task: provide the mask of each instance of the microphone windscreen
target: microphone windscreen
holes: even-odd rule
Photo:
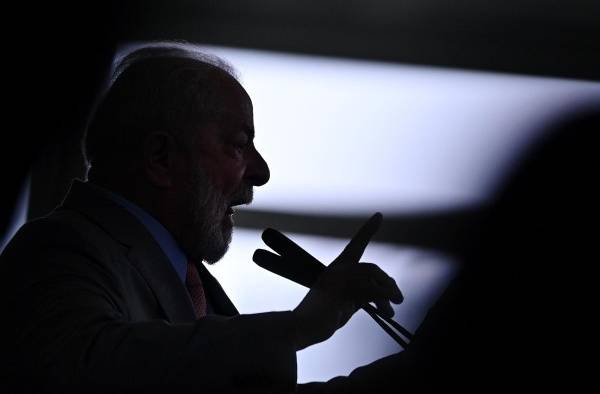
[[[326,266],[281,232],[271,228],[267,228],[262,234],[262,238],[264,242],[283,257],[296,259],[303,265],[305,265],[305,269],[309,269],[316,274],[320,274],[326,267]]]
[[[301,285],[309,288],[313,286],[321,272],[315,273],[314,271],[305,269],[302,264],[298,264],[298,260],[284,258],[262,249],[257,249],[253,256],[253,261],[261,267],[271,272],[288,279]]]

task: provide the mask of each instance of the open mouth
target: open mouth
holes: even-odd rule
[[[228,213],[232,213],[234,212],[233,208],[242,205],[246,205],[250,203],[250,201],[246,200],[235,200],[237,201],[233,201],[229,206],[227,210]]]
[[[244,205],[250,203],[247,201],[233,201],[228,207],[226,211],[226,215],[229,216],[231,216],[235,214],[237,210],[233,208],[242,205]]]

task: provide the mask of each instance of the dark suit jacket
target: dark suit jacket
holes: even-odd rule
[[[22,227],[2,254],[0,265],[2,282],[2,309],[9,322],[2,327],[3,371],[15,389],[89,392],[95,390],[104,392],[127,391],[142,388],[146,392],[196,392],[294,392],[296,384],[296,356],[292,341],[293,325],[291,312],[273,312],[240,316],[218,283],[200,263],[199,269],[216,314],[196,321],[187,291],[159,246],[142,224],[128,212],[84,183],[75,180],[63,204],[48,216],[28,223]]]
[[[197,387],[199,392],[255,392],[260,393],[293,391],[295,387],[295,356],[289,336],[292,330],[290,312],[210,317],[195,321],[185,289],[152,237],[135,218],[115,204],[95,194],[85,184],[75,183],[64,205],[48,217],[25,225],[3,253],[0,263],[0,305],[5,321],[1,325],[2,383],[10,377],[17,386],[29,388],[33,382],[85,386],[76,392],[92,392],[91,387],[115,393],[114,385],[127,388],[147,384],[161,392],[194,392],[180,386]],[[596,280],[589,256],[597,252],[597,233],[582,226],[581,219],[598,224],[598,191],[589,184],[596,170],[598,118],[580,133],[566,132],[535,153],[500,194],[464,262],[464,268],[440,298],[414,336],[408,350],[355,371],[349,378],[335,378],[326,384],[301,386],[303,392],[319,393],[390,392],[471,392],[511,390],[581,392],[596,376],[593,362],[588,362],[596,332],[586,332],[594,316]],[[203,272],[217,311],[226,315],[236,313],[217,283]]]

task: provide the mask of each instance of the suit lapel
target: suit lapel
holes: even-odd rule
[[[195,320],[195,314],[187,291],[167,257],[147,229],[132,214],[109,198],[97,187],[75,180],[64,202],[58,209],[70,209],[78,211],[102,228],[117,241],[129,248],[128,257],[129,261],[137,270],[151,288],[169,321],[174,322],[186,322]]]
[[[128,256],[131,262],[145,279],[152,290],[168,318],[172,323],[193,321],[196,319],[189,295],[184,285],[158,245],[139,244],[137,244],[130,249]]]
[[[197,268],[202,280],[205,291],[208,296],[215,313],[224,316],[234,316],[240,314],[216,279],[214,278],[202,263],[196,263]]]

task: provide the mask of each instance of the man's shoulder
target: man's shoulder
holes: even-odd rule
[[[8,244],[3,253],[3,257],[18,254],[28,254],[51,250],[56,251],[60,250],[99,256],[105,253],[107,249],[117,244],[110,235],[83,214],[74,210],[64,209],[58,209],[45,216],[29,221],[22,226]]]

